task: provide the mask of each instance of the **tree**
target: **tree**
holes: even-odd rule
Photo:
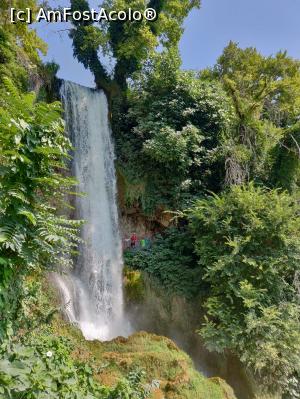
[[[15,0],[13,1],[5,0],[0,2],[0,84],[3,84],[3,80],[7,77],[11,79],[18,88],[23,91],[29,89],[33,89],[40,81],[40,70],[42,66],[39,56],[39,52],[46,54],[47,46],[37,35],[34,29],[28,29],[28,25],[22,22],[18,22],[14,24],[10,23],[10,7],[14,7],[21,10],[30,7],[34,14],[38,8],[36,0],[25,1],[23,0]]]
[[[224,51],[213,71],[212,75],[221,81],[225,89],[232,99],[235,108],[236,118],[235,128],[226,136],[224,146],[224,155],[226,159],[226,184],[233,184],[241,183],[254,178],[263,180],[270,176],[270,172],[274,161],[273,152],[276,146],[294,151],[295,144],[286,148],[288,140],[285,136],[290,135],[290,126],[297,123],[300,112],[300,62],[287,56],[286,52],[279,52],[273,57],[264,57],[254,48],[240,49],[236,43],[230,42]]]
[[[267,385],[276,389],[284,390],[289,380],[300,372],[300,319],[299,296],[295,282],[299,272],[300,247],[299,238],[299,205],[297,199],[285,193],[255,187],[251,185],[234,186],[219,196],[215,195],[203,200],[198,200],[188,213],[191,227],[195,240],[195,249],[199,258],[199,265],[210,288],[205,305],[207,316],[200,332],[208,348],[222,352],[228,348],[236,353],[242,361],[262,378]]]
[[[134,73],[140,70],[144,63],[159,46],[168,49],[177,45],[180,39],[183,30],[182,25],[185,18],[192,9],[200,6],[200,0],[178,0],[174,1],[164,0],[151,0],[147,1],[135,0],[104,0],[101,5],[109,12],[111,10],[128,12],[129,8],[143,12],[149,7],[155,9],[157,13],[157,21],[142,20],[133,22],[125,21],[102,21],[100,26],[94,26],[91,20],[86,22],[78,21],[73,22],[74,27],[70,34],[73,41],[74,54],[83,65],[91,70],[94,75],[97,87],[104,89],[108,93],[112,94],[116,91],[125,90],[127,86],[127,79],[132,77]],[[72,0],[71,5],[73,10],[89,11],[88,0]],[[100,53],[114,59],[115,65],[111,76],[100,57]]]
[[[223,132],[230,127],[233,114],[233,106],[218,81],[210,82],[200,78],[196,72],[179,71],[180,59],[176,50],[172,50],[157,55],[148,62],[132,85],[128,98],[128,107],[122,112],[114,113],[113,122],[119,165],[127,179],[133,183],[139,180],[143,182],[147,204],[144,201],[143,208],[152,212],[159,206],[177,209],[182,207],[182,202],[209,189],[220,190],[224,177],[224,168],[219,164],[217,152]]]
[[[19,10],[25,10],[26,8],[30,8],[34,14],[38,11],[39,7],[36,0],[2,0],[0,4],[0,24],[5,32],[12,35],[12,43],[7,43],[8,46],[12,46],[14,42],[18,41],[18,50],[27,58],[34,63],[40,63],[38,51],[40,51],[45,54],[47,47],[45,43],[37,36],[36,32],[32,29],[28,29],[28,25],[20,21],[14,24],[10,23],[10,8],[13,7]]]

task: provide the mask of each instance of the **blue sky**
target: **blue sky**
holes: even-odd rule
[[[190,69],[201,69],[214,64],[224,48],[230,40],[238,42],[241,47],[254,46],[265,55],[275,54],[279,50],[287,50],[289,55],[300,59],[300,0],[202,0],[202,8],[191,13],[185,23],[185,31],[180,44],[180,49],[183,62],[183,68]],[[60,66],[59,76],[88,86],[93,86],[93,79],[90,73],[74,60],[72,54],[71,42],[66,32],[58,32],[66,28],[63,24],[37,24],[36,27],[40,36],[47,42],[49,47],[47,59],[56,61]],[[68,6],[68,0],[53,0],[49,3]],[[100,2],[93,1],[94,5]]]

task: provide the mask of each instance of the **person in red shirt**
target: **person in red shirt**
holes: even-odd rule
[[[136,233],[133,233],[131,237],[131,248],[135,248],[137,244],[138,239]]]

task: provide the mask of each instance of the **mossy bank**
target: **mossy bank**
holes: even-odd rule
[[[122,378],[128,375],[129,371],[140,369],[146,371],[143,383],[152,386],[150,398],[161,399],[232,399],[236,398],[231,388],[221,378],[207,378],[195,370],[193,363],[189,356],[178,348],[176,344],[168,338],[144,332],[138,332],[127,338],[119,337],[111,341],[104,342],[96,341],[86,341],[77,327],[71,325],[63,319],[61,313],[57,313],[51,321],[51,329],[54,335],[68,338],[75,349],[72,353],[73,357],[88,364],[94,364],[94,378],[104,386],[113,386]],[[45,291],[52,292],[48,297],[55,297],[54,289],[45,283]]]

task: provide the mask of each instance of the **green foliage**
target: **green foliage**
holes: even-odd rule
[[[49,103],[56,101],[59,97],[59,88],[60,82],[57,78],[57,73],[59,69],[59,65],[54,62],[49,62],[42,64],[39,68],[39,72],[40,78],[43,84],[39,90],[38,97],[38,101],[43,101]]]
[[[35,30],[28,28],[28,25],[20,21],[14,24],[10,23],[10,8],[13,7],[19,10],[24,10],[29,7],[35,15],[39,8],[39,3],[35,0],[13,0],[13,2],[9,0],[2,0],[0,4],[0,24],[4,29],[4,31],[11,34],[11,38],[13,43],[8,43],[9,46],[14,43],[18,43],[18,47],[19,55],[23,55],[34,64],[38,64],[40,61],[39,55],[39,51],[45,54],[47,47],[45,43],[38,37]]]
[[[27,74],[23,67],[17,61],[16,63],[16,58],[18,53],[18,49],[11,40],[11,37],[7,31],[0,25],[0,83],[3,84],[4,77],[8,77],[13,80],[19,88],[25,88],[27,85]]]
[[[227,90],[233,96],[237,112],[240,117],[244,117],[256,114],[257,116],[266,111],[268,118],[280,125],[287,116],[296,116],[299,111],[299,92],[300,86],[299,61],[287,56],[287,52],[278,52],[275,56],[265,57],[252,47],[244,49],[239,48],[236,43],[230,42],[219,59],[214,71],[217,76],[222,79]],[[273,113],[268,113],[269,109],[273,109]],[[283,113],[288,111],[288,115]],[[280,116],[280,111],[283,112]]]
[[[267,384],[283,388],[289,378],[300,371],[300,312],[297,288],[294,283],[299,270],[299,206],[297,200],[286,193],[256,188],[251,184],[247,186],[236,186],[219,196],[215,195],[203,200],[198,200],[188,213],[195,240],[195,247],[204,276],[210,288],[206,302],[207,318],[200,332],[209,348],[220,351],[230,349],[237,353],[243,362],[262,377]]]
[[[0,3],[0,84],[3,84],[3,78],[7,77],[12,80],[17,87],[24,90],[33,82],[28,82],[28,76],[33,81],[38,77],[40,62],[39,55],[39,51],[45,54],[47,47],[45,43],[39,38],[34,29],[29,29],[27,24],[20,22],[14,24],[10,23],[10,8],[13,7],[20,10],[30,7],[34,15],[38,7],[36,0],[13,0],[15,1],[2,0]]]
[[[0,89],[1,94],[0,107],[0,158],[1,162],[0,175],[0,257],[1,261],[0,282],[1,286],[0,297],[1,314],[5,314],[4,309],[8,306],[6,320],[2,319],[0,325],[0,331],[2,335],[9,320],[15,317],[13,313],[9,314],[9,307],[19,298],[15,291],[24,274],[31,269],[41,267],[51,268],[51,266],[64,263],[70,264],[69,255],[73,253],[78,243],[77,232],[80,223],[76,221],[71,221],[66,217],[57,215],[57,208],[62,206],[66,194],[76,182],[71,178],[65,177],[62,172],[66,169],[71,147],[69,140],[64,136],[64,126],[60,117],[61,109],[58,103],[50,104],[36,103],[34,94],[20,94],[9,79],[4,79],[5,86]],[[11,297],[12,304],[7,296]]]
[[[34,93],[27,93],[27,88],[39,79],[40,62],[38,52],[46,50],[45,44],[37,37],[34,30],[29,30],[25,23],[10,24],[8,20],[11,5],[19,9],[30,7],[35,13],[37,6],[35,1],[15,0],[13,4],[9,1],[1,1],[0,8],[0,125],[1,130],[0,141],[0,310],[0,341],[16,327],[22,323],[20,312],[24,298],[28,293],[24,287],[24,278],[29,271],[39,268],[50,268],[55,264],[68,263],[65,254],[71,253],[76,249],[78,222],[72,222],[62,215],[57,217],[57,208],[62,206],[65,196],[75,183],[72,179],[64,177],[71,147],[69,140],[65,137],[60,104],[56,103],[50,105],[36,101]]]
[[[299,186],[300,172],[300,164],[299,160],[300,154],[299,150],[300,136],[300,123],[298,122],[287,128],[280,144],[275,147],[273,151],[273,157],[275,161],[272,167],[271,174],[271,180],[274,185],[288,190],[291,192],[296,192]]]
[[[122,380],[113,388],[102,387],[93,377],[94,366],[73,359],[72,352],[75,349],[67,338],[53,336],[50,331],[46,331],[27,337],[22,344],[10,344],[0,351],[0,398],[7,399],[29,398],[42,399],[46,398],[77,399],[145,399],[149,396],[141,381],[144,376],[143,371],[135,370],[129,373],[128,378]]]
[[[299,192],[299,149],[300,63],[281,52],[272,57],[264,57],[253,48],[241,49],[234,43],[229,43],[214,70],[199,73],[179,72],[180,59],[174,50],[152,58],[145,66],[132,85],[128,103],[114,120],[114,131],[117,136],[118,161],[124,174],[133,187],[143,187],[143,195],[136,198],[143,210],[184,208],[184,204],[197,199],[189,214],[194,237],[189,239],[196,252],[191,264],[177,255],[185,242],[179,234],[176,251],[166,237],[153,245],[153,250],[126,254],[128,266],[147,271],[173,292],[193,296],[200,292],[207,297],[205,304],[207,318],[201,332],[208,348],[221,351],[232,350],[266,385],[284,393],[285,397],[293,397],[292,392],[298,390],[300,357],[299,289],[295,285],[299,271],[299,225],[297,200],[286,193],[242,184],[253,179],[263,187],[286,189],[293,194]],[[208,190],[214,193],[211,198],[203,199]],[[222,192],[224,184],[228,186],[241,184]]]
[[[150,1],[104,0],[101,6],[114,10],[155,8],[159,16],[155,22],[104,22],[98,25],[75,20],[71,32],[74,54],[81,63],[92,71],[97,85],[112,95],[111,107],[120,174],[125,182],[127,204],[136,205],[149,215],[167,209],[182,209],[198,197],[188,214],[192,233],[186,228],[171,229],[156,238],[151,249],[127,252],[124,257],[130,269],[126,271],[127,287],[135,300],[140,300],[144,292],[140,272],[133,269],[143,270],[160,281],[166,289],[191,299],[200,294],[205,298],[206,320],[200,332],[209,348],[220,351],[231,350],[269,386],[283,393],[284,399],[299,397],[300,353],[299,274],[299,210],[297,200],[284,192],[255,188],[253,184],[230,188],[220,194],[225,182],[229,186],[252,180],[265,186],[283,188],[294,194],[299,188],[299,155],[300,63],[281,52],[272,57],[264,57],[253,48],[241,49],[232,42],[226,47],[215,68],[198,73],[180,71],[181,63],[177,48],[183,29],[184,19],[192,9],[199,6],[198,0]],[[60,104],[38,102],[33,94],[24,93],[36,78],[42,77],[45,86],[39,97],[50,101],[57,67],[53,64],[41,66],[37,51],[45,51],[45,46],[24,23],[9,24],[7,18],[11,2],[5,0],[0,3],[0,330],[0,397],[7,398],[124,398],[139,399],[147,397],[142,371],[134,371],[112,389],[103,387],[94,381],[95,364],[86,364],[74,359],[71,341],[56,336],[50,328],[40,327],[50,321],[56,311],[41,300],[41,287],[27,282],[26,277],[31,270],[52,269],[53,265],[70,265],[78,243],[77,233],[80,223],[58,214],[76,182],[66,177],[71,145],[64,135]],[[37,8],[36,0],[12,2],[16,8]],[[72,0],[72,9],[89,10],[88,0]],[[113,71],[109,71],[102,61],[103,55],[113,61]],[[22,326],[27,334],[15,337],[12,333]],[[198,375],[197,386],[190,395],[203,389]],[[215,194],[203,200],[208,189]],[[148,365],[151,371],[153,347]],[[12,340],[3,344],[5,336]],[[172,367],[165,372],[174,373]]]
[[[167,290],[184,296],[191,299],[198,295],[200,290],[204,291],[204,286],[201,282],[201,273],[197,267],[197,261],[193,253],[193,242],[192,238],[188,232],[172,228],[165,232],[163,236],[157,236],[154,241],[151,249],[132,251],[125,252],[125,264],[132,269],[145,271],[151,276],[157,279]]]
[[[226,183],[230,185],[242,183],[250,179],[254,179],[266,182],[273,176],[278,177],[272,168],[274,163],[278,166],[280,161],[276,161],[276,155],[280,158],[287,149],[291,154],[294,150],[295,142],[287,147],[286,137],[291,126],[297,123],[300,110],[300,62],[289,57],[285,52],[279,52],[273,57],[264,57],[254,48],[241,49],[235,43],[230,42],[219,59],[210,77],[221,81],[225,89],[231,98],[235,108],[236,120],[234,128],[229,131],[225,137],[223,150],[226,168]],[[299,174],[299,155],[297,166],[292,165],[289,175]],[[282,180],[279,180],[278,184],[282,184]]]
[[[136,302],[141,302],[143,299],[145,295],[145,287],[143,277],[140,271],[136,270],[134,270],[131,268],[125,267],[123,272],[124,276],[124,285],[125,297],[128,301],[133,303]],[[127,253],[127,259],[129,259],[130,264],[131,258],[130,258]]]
[[[145,9],[150,7],[155,9],[158,17],[156,21],[148,21],[144,18],[133,23],[129,21],[102,21],[98,27],[89,22],[74,22],[74,28],[71,33],[73,43],[74,55],[88,68],[93,72],[97,86],[111,92],[115,83],[121,90],[126,88],[128,78],[132,77],[132,74],[141,69],[144,63],[156,50],[158,46],[166,48],[176,47],[183,31],[183,21],[191,10],[200,6],[200,0],[179,0],[168,2],[157,0],[144,1],[138,0],[105,0],[100,4],[108,11],[128,11],[129,8],[144,13]],[[116,60],[112,79],[99,56],[99,48],[104,55]],[[88,0],[71,0],[72,10],[89,10]]]
[[[83,360],[77,353],[78,343],[70,338],[56,332],[54,325],[60,318],[53,290],[54,288],[47,284],[44,277],[40,274],[35,273],[34,276],[28,276],[23,280],[21,306],[18,312],[19,325],[20,329],[17,334],[4,341],[0,347],[0,399],[13,398],[17,399],[24,398],[72,398],[77,399],[81,398],[124,399],[146,399],[151,389],[142,383],[146,378],[144,371],[139,368],[133,368],[126,373],[126,377],[120,377],[113,387],[109,388],[99,384],[94,376],[102,371],[102,363],[97,362],[92,356]]]
[[[211,82],[201,79],[193,72],[178,72],[179,59],[176,50],[158,56],[147,66],[133,87],[129,99],[128,107],[118,112],[114,112],[113,126],[116,137],[116,143],[119,164],[128,181],[133,184],[140,182],[144,182],[146,201],[141,204],[144,211],[151,213],[159,206],[175,209],[182,207],[182,203],[207,189],[219,190],[224,178],[224,166],[219,163],[218,150],[222,134],[232,124],[233,109],[225,93],[217,82]]]

